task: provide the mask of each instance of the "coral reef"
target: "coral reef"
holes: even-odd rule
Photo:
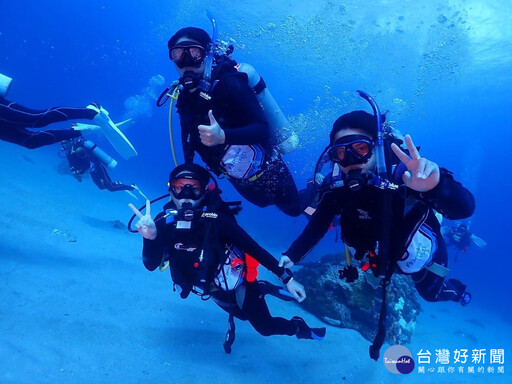
[[[359,278],[351,284],[339,279],[339,270],[345,267],[341,263],[345,256],[341,254],[327,254],[318,262],[301,264],[302,268],[295,272],[295,276],[305,287],[308,293],[308,297],[303,303],[304,308],[328,324],[335,326],[357,330],[365,338],[372,342],[377,330],[379,316],[382,300],[382,289],[380,285],[380,279],[374,277],[371,272],[359,272]],[[414,285],[409,276],[394,274],[391,283],[387,289],[386,342],[393,345],[409,343],[415,327],[417,315],[421,310]]]

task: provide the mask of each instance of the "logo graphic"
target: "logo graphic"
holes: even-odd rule
[[[384,365],[388,371],[397,374],[407,374],[411,373],[414,369],[415,365],[412,355],[408,348],[404,346],[400,345],[394,345],[387,349],[384,354],[383,359]]]
[[[218,216],[218,214],[211,212],[203,212],[201,216],[203,218],[211,218],[216,219]]]
[[[359,214],[359,219],[362,220],[371,220],[371,216],[370,218],[369,213],[361,209],[357,209],[357,210]]]
[[[192,252],[196,250],[197,248],[197,246],[193,245],[185,245],[182,243],[176,243],[174,246],[175,249],[179,250],[183,250],[188,252]]]

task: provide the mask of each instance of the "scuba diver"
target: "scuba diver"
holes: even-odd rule
[[[448,269],[448,256],[436,212],[449,219],[463,219],[473,214],[475,204],[473,195],[452,177],[452,173],[420,155],[410,136],[405,136],[406,151],[400,149],[391,133],[384,137],[383,123],[386,115],[381,115],[377,105],[368,94],[358,91],[372,106],[375,115],[360,110],[347,113],[336,119],[330,134],[330,144],[323,153],[331,160],[332,170],[329,176],[331,183],[322,193],[316,209],[302,232],[280,259],[280,265],[290,268],[303,259],[325,234],[336,214],[340,216],[341,235],[345,245],[355,249],[354,259],[361,262],[361,271],[371,269],[374,275],[380,277],[382,299],[377,333],[369,351],[371,359],[378,360],[386,334],[386,287],[390,284],[393,273],[410,275],[420,296],[429,302],[444,301],[455,301],[466,307],[471,301],[471,294],[466,291],[466,285],[455,279],[447,279]],[[357,280],[357,268],[347,262],[347,267],[340,271],[340,279]],[[391,161],[393,153],[397,158]]]
[[[455,180],[450,172],[420,155],[410,136],[405,136],[409,155],[393,142],[390,148],[401,162],[395,169],[394,180],[398,187],[392,198],[393,211],[390,236],[390,252],[396,272],[411,275],[419,295],[428,301],[456,301],[466,306],[471,298],[464,284],[454,279],[446,279],[448,259],[446,247],[440,232],[440,224],[433,210],[452,220],[468,217],[474,212],[474,199],[471,193]],[[356,249],[355,260],[369,259],[371,268],[376,272],[378,260],[376,249],[382,220],[390,220],[379,216],[379,195],[382,191],[381,185],[376,185],[373,178],[376,166],[374,150],[377,137],[375,117],[364,111],[351,111],[337,119],[330,134],[330,148],[326,151],[335,168],[340,170],[338,182],[323,193],[316,209],[302,233],[285,253],[282,262],[289,267],[301,261],[324,235],[336,215],[340,215],[340,223],[343,242]],[[395,212],[404,212],[400,216]]]
[[[230,353],[235,334],[234,317],[249,321],[256,331],[265,336],[276,335],[284,335],[295,336],[300,339],[311,339],[322,340],[326,332],[326,328],[310,328],[302,318],[295,316],[289,320],[271,315],[265,301],[265,294],[271,294],[282,299],[295,299],[300,302],[306,298],[303,286],[293,279],[293,274],[289,269],[279,266],[277,260],[259,245],[237,224],[234,215],[239,209],[232,208],[220,198],[220,191],[216,185],[209,186],[210,174],[205,168],[193,163],[187,163],[177,166],[170,174],[169,181],[170,201],[164,206],[164,210],[152,220],[149,199],[146,203],[146,211],[144,216],[130,203],[130,208],[139,219],[135,226],[143,238],[143,262],[146,269],[152,271],[168,262],[172,280],[182,299],[187,298],[191,292],[199,295],[205,300],[211,297],[220,307],[229,313],[229,326],[224,346],[226,353]],[[255,264],[260,263],[279,277],[287,291],[267,282],[256,280]]]
[[[129,185],[125,185],[118,181],[114,182],[111,179],[107,171],[107,167],[112,169],[117,165],[117,161],[106,153],[90,140],[85,140],[82,137],[61,141],[62,148],[59,154],[62,157],[66,157],[68,161],[72,175],[81,183],[82,177],[86,172],[89,172],[94,183],[102,190],[106,189],[111,192],[122,191],[131,191],[136,190],[140,192],[139,188],[135,184]],[[146,197],[141,193],[144,198]]]
[[[103,133],[125,159],[138,154],[128,140],[112,121],[107,110],[94,102],[84,108],[68,107],[52,107],[42,110],[31,109],[5,99],[10,89],[12,79],[0,73],[0,139],[12,143],[31,149],[53,144],[66,140],[81,138],[83,134],[96,133]],[[45,127],[51,124],[70,120],[91,120],[96,124],[78,124],[67,130],[52,130],[48,129],[35,132],[28,129]]]
[[[479,248],[483,248],[487,245],[486,241],[480,238],[469,231],[469,225],[464,223],[460,223],[454,226],[442,226],[441,231],[444,238],[446,240],[447,246],[452,246],[459,251],[455,257],[455,261],[457,261],[459,253],[465,253],[470,245],[473,244],[477,245]]]
[[[179,95],[177,99],[177,111],[180,117],[182,144],[186,162],[192,162],[196,151],[212,172],[219,176],[226,177],[238,192],[247,200],[260,207],[275,205],[284,213],[291,216],[299,216],[314,197],[314,186],[308,183],[308,188],[298,191],[291,173],[281,156],[297,145],[297,136],[293,133],[288,139],[279,137],[280,124],[287,121],[266,87],[265,82],[260,78],[252,67],[246,64],[238,64],[228,56],[233,50],[216,55],[215,21],[211,19],[214,26],[213,42],[208,33],[201,29],[193,27],[181,28],[168,41],[169,56],[180,76],[179,83]]]

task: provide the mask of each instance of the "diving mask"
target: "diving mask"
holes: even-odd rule
[[[180,68],[191,67],[196,68],[200,67],[202,63],[206,56],[205,48],[192,41],[184,41],[179,43],[175,46],[169,50],[169,58]]]
[[[363,135],[350,135],[339,138],[328,151],[331,161],[338,163],[343,167],[345,167],[356,164],[364,164],[369,160],[372,155],[372,150],[374,146],[373,140]]]

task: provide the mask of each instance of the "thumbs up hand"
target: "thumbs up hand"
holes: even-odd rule
[[[224,132],[216,120],[213,115],[212,110],[210,110],[208,114],[210,122],[210,125],[199,125],[198,128],[201,142],[206,146],[210,147],[221,144],[225,144],[225,134]]]

